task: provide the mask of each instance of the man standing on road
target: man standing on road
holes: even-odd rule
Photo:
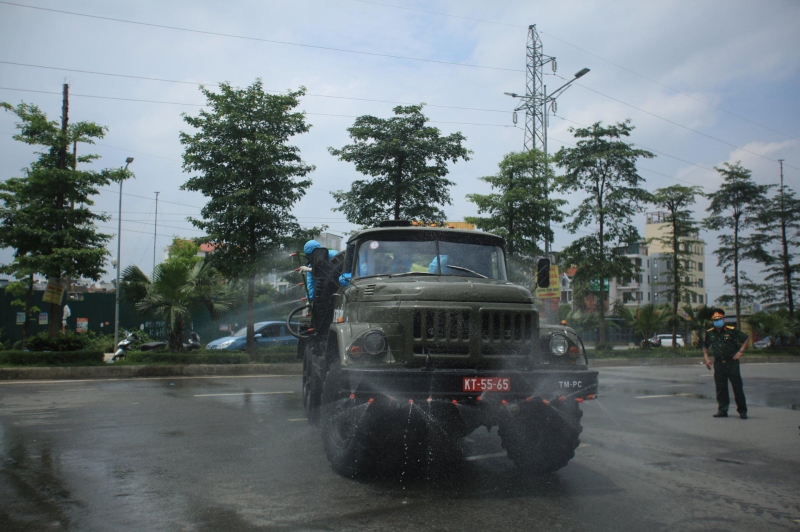
[[[728,387],[729,379],[733,389],[737,410],[741,419],[747,419],[747,408],[740,371],[739,359],[742,357],[747,345],[748,335],[732,326],[724,324],[724,311],[716,308],[712,313],[713,328],[707,330],[703,345],[703,354],[706,367],[710,370],[712,366],[709,357],[709,348],[714,356],[714,376],[718,406],[718,412],[712,416],[718,418],[727,417],[730,401]]]

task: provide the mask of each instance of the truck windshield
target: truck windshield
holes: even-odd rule
[[[440,275],[507,280],[503,250],[499,246],[432,240],[367,240],[360,243],[357,254],[357,265],[353,277],[366,277],[384,275]]]

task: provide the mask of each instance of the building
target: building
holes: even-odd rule
[[[645,237],[649,244],[652,263],[650,283],[653,304],[662,304],[672,302],[669,291],[673,268],[671,252],[671,246],[666,246],[659,240],[669,234],[670,228],[666,221],[669,213],[661,212],[653,212],[646,215]],[[705,242],[700,239],[697,232],[693,238],[678,243],[681,251],[688,251],[690,255],[682,255],[684,270],[684,282],[689,284],[689,293],[683,302],[695,308],[708,303],[705,282]]]
[[[650,246],[644,243],[634,243],[627,246],[617,248],[617,253],[623,255],[629,259],[635,267],[635,272],[632,277],[621,279],[611,279],[609,283],[609,301],[621,301],[625,307],[634,309],[644,305],[652,303],[651,286],[651,267]]]

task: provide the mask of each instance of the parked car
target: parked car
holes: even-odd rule
[[[771,340],[770,336],[767,336],[753,343],[753,347],[758,349],[762,349],[767,348],[771,346]]]
[[[656,336],[659,340],[661,346],[672,346],[672,334],[660,334]],[[684,347],[685,344],[681,335],[677,335],[675,341],[675,347]]]
[[[661,339],[657,336],[659,335],[654,335],[650,338],[642,341],[642,347],[645,347],[648,342],[651,347],[661,347]]]
[[[287,332],[285,322],[279,321],[255,322],[255,333],[256,349],[280,346],[297,346],[298,340]],[[244,327],[232,335],[217,339],[207,344],[206,349],[235,350],[245,350],[246,346],[246,340],[247,328]]]

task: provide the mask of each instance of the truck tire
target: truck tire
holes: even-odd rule
[[[522,472],[537,474],[550,473],[565,467],[574,456],[579,443],[579,436],[582,430],[580,422],[583,413],[576,402],[567,402],[552,405],[536,404],[526,405],[518,415],[508,417],[500,422],[498,431],[508,456]]]
[[[314,352],[311,343],[307,342],[304,349],[302,386],[303,384],[303,404],[309,424],[313,426],[318,426],[320,417],[320,409],[322,393],[322,376],[319,368],[314,366]]]

